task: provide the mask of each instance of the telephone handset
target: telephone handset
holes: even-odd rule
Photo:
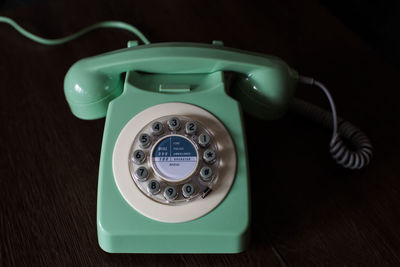
[[[74,115],[82,119],[94,119],[106,117],[100,161],[97,209],[97,224],[99,244],[105,251],[120,253],[234,253],[244,250],[249,240],[249,182],[246,150],[241,109],[250,114],[262,119],[278,119],[289,107],[309,118],[332,128],[333,132],[330,144],[330,152],[338,164],[348,169],[360,169],[367,166],[372,156],[372,146],[366,135],[353,125],[337,117],[334,102],[327,88],[321,83],[311,78],[300,76],[279,58],[226,47],[217,41],[212,44],[184,43],[165,43],[153,44],[134,26],[118,21],[108,21],[97,23],[69,36],[57,39],[46,39],[28,32],[10,18],[0,16],[0,23],[7,23],[27,38],[46,45],[56,45],[66,43],[98,28],[110,27],[124,29],[136,35],[145,45],[138,46],[136,42],[129,42],[127,48],[80,60],[72,66],[65,77],[64,88],[67,101]],[[297,81],[319,87],[328,97],[332,110],[332,114],[308,103],[292,98]],[[225,72],[236,73],[236,78],[229,87],[225,83]],[[346,147],[346,143],[352,144],[352,149]]]
[[[127,48],[94,57],[81,60],[71,67],[65,79],[65,94],[73,113],[78,117],[84,119],[94,119],[104,117],[110,101],[122,93],[123,83],[120,74],[129,71],[137,71],[149,73],[180,74],[207,74],[219,71],[229,71],[241,74],[238,84],[241,88],[233,87],[234,92],[246,112],[264,119],[273,119],[278,118],[285,112],[294,92],[294,88],[298,79],[298,74],[279,58],[226,47],[219,45],[188,43],[161,43]]]

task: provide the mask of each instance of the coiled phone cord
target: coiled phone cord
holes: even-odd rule
[[[372,156],[372,147],[371,143],[366,135],[356,127],[343,119],[339,118],[339,126],[334,102],[327,88],[321,83],[309,77],[300,76],[300,82],[311,85],[315,85],[324,91],[331,105],[332,114],[312,104],[296,99],[293,102],[291,108],[301,114],[332,129],[333,131],[332,138],[330,144],[330,152],[337,163],[346,168],[353,169],[360,169],[368,165]],[[73,40],[91,31],[101,28],[119,28],[130,32],[137,36],[144,44],[150,44],[150,42],[140,30],[129,24],[119,21],[106,21],[94,24],[66,37],[55,39],[49,39],[40,37],[29,32],[23,28],[10,18],[2,16],[0,16],[0,23],[5,23],[11,26],[24,36],[36,42],[46,45],[59,45]]]
[[[337,163],[345,168],[352,169],[361,169],[368,165],[373,155],[373,147],[368,137],[358,128],[349,122],[337,117],[335,105],[333,99],[328,90],[323,84],[309,77],[301,76],[300,77],[299,81],[305,84],[318,86],[328,98],[332,111],[331,113],[323,109],[312,104],[299,99],[294,99],[291,105],[291,109],[307,118],[319,123],[333,131],[330,143],[330,152],[333,158]]]

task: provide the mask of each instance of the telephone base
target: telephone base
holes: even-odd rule
[[[237,102],[226,94],[224,84],[223,74],[219,72],[200,76],[192,75],[172,75],[144,74],[128,72],[125,82],[124,93],[110,103],[106,119],[100,163],[98,194],[97,219],[98,238],[101,248],[107,252],[114,253],[238,253],[246,249],[248,243],[250,218],[249,205],[249,185],[247,159],[244,135],[241,118],[241,112]],[[229,191],[221,203],[208,213],[198,218],[185,222],[171,223],[158,221],[145,216],[129,204],[121,193],[115,181],[112,162],[113,152],[120,134],[131,119],[148,108],[165,103],[178,103],[207,111],[218,119],[230,133],[236,152],[237,162],[234,179]],[[191,84],[191,93],[160,93],[156,84]],[[213,192],[204,199],[195,200],[202,201],[214,197]]]

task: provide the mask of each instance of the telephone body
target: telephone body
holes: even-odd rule
[[[78,61],[70,69],[65,78],[65,95],[73,114],[82,119],[94,119],[106,117],[100,161],[97,208],[97,226],[99,243],[104,251],[116,253],[235,253],[243,251],[248,244],[250,219],[249,176],[242,110],[263,119],[276,119],[284,114],[293,95],[299,75],[279,58],[225,47],[219,44],[175,43],[161,43],[134,46]],[[236,73],[236,78],[228,89],[223,75],[227,71]],[[124,80],[121,73],[126,73]]]

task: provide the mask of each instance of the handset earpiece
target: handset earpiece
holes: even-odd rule
[[[72,66],[65,77],[64,84],[64,92],[68,103],[73,114],[79,118],[89,120],[102,118],[106,116],[108,106],[110,101],[117,97],[122,93],[123,81],[119,73],[104,73],[100,71],[91,70],[92,59],[88,58],[79,61]]]
[[[233,95],[243,106],[245,110],[254,115],[266,119],[274,119],[280,117],[288,107],[293,94],[298,75],[279,58],[221,46],[219,45],[188,43],[161,43],[123,49],[79,61],[72,66],[66,76],[64,84],[65,95],[73,113],[79,118],[88,119],[100,118],[105,116],[109,102],[122,93],[122,81],[119,74],[129,71],[140,71],[150,73],[179,74],[205,74],[220,71],[231,71],[241,74],[244,79],[239,79],[233,90]]]

